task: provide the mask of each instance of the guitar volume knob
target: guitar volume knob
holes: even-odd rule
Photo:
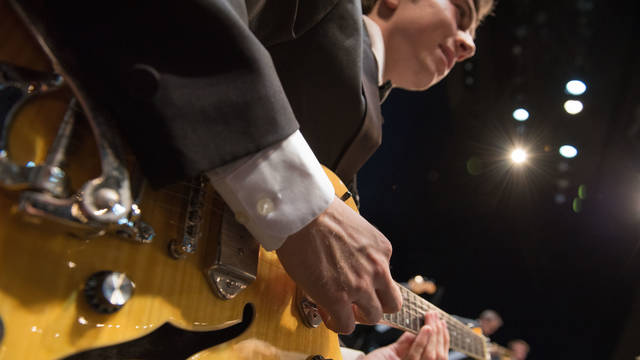
[[[115,312],[122,308],[131,298],[135,288],[135,284],[123,273],[111,271],[101,271],[91,275],[87,280],[85,285],[84,292],[87,303],[96,311],[103,314],[110,314]]]

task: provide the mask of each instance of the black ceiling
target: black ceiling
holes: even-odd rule
[[[446,289],[442,304],[443,309],[465,316],[474,316],[485,308],[494,308],[504,315],[505,325],[494,337],[503,344],[514,338],[525,338],[532,346],[531,359],[612,359],[626,350],[640,356],[640,341],[625,344],[619,340],[629,335],[629,319],[640,276],[640,106],[639,5],[634,1],[577,0],[502,0],[479,32],[477,57],[458,66],[445,82],[422,94],[394,90],[383,108],[385,119],[383,145],[361,172],[359,180],[363,214],[379,227],[395,244],[391,270],[399,281],[419,273],[433,278]],[[585,105],[583,112],[572,117],[563,110],[564,100],[575,98],[564,93],[564,84],[575,77],[586,82],[589,90],[579,98]],[[514,169],[505,158],[514,143],[528,148],[531,156],[526,166]],[[571,143],[579,149],[578,157],[566,161],[558,153],[558,146]],[[527,107],[532,118],[519,124],[510,115],[517,107]],[[578,196],[580,186],[587,191]]]

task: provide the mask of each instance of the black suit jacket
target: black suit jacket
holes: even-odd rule
[[[374,77],[368,84],[363,78],[363,63],[369,66],[368,77],[375,76],[371,69],[372,54],[368,46],[363,48],[363,30],[359,0],[182,0],[178,1],[116,0],[105,2],[70,0],[13,0],[14,6],[18,8],[49,49],[57,68],[66,78],[90,116],[108,119],[119,127],[135,153],[146,174],[154,184],[162,184],[193,176],[262,149],[285,138],[299,128],[321,162],[334,169],[344,178],[351,178],[380,142],[381,118]]]

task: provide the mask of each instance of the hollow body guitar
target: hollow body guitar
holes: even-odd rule
[[[104,178],[104,154],[86,123],[77,125],[66,146],[64,174],[68,175],[70,194],[67,202],[55,200],[49,193],[63,192],[56,182],[60,173],[51,164],[63,157],[51,156],[51,149],[59,146],[60,133],[73,105],[69,91],[63,88],[26,101],[16,111],[7,107],[18,87],[26,95],[44,88],[44,83],[12,83],[10,78],[17,76],[6,63],[49,73],[52,65],[40,46],[5,1],[0,1],[0,111],[0,258],[0,359],[63,359],[67,360],[112,359],[307,359],[316,355],[329,359],[341,359],[337,335],[322,324],[315,328],[306,325],[296,303],[297,289],[282,267],[275,253],[258,249],[256,279],[229,301],[216,295],[206,270],[220,247],[218,236],[225,230],[222,200],[210,188],[199,195],[202,206],[194,223],[188,223],[194,183],[174,185],[160,190],[146,188],[143,181],[135,182],[141,190],[136,200],[142,210],[142,218],[155,234],[140,242],[124,239],[118,231],[98,232],[75,231],[78,224],[60,221],[60,217],[90,224],[86,211],[94,203],[88,202],[91,179]],[[447,321],[452,347],[480,360],[487,358],[485,339],[406,289],[402,288],[404,308],[396,314],[385,314],[383,322],[414,333],[420,330],[424,311],[435,310]],[[120,309],[102,309],[93,297],[99,274],[122,274],[114,280],[122,285],[124,275],[135,284]],[[169,245],[177,239],[183,239],[189,226],[195,224],[201,234],[197,250],[177,258]],[[326,170],[337,194],[357,212],[355,202],[345,196],[347,189],[336,175]],[[44,180],[32,169],[46,169]],[[66,213],[54,210],[65,209],[65,204],[72,204]],[[44,192],[48,201],[38,202]],[[108,201],[110,192],[101,193]],[[52,221],[51,213],[59,217]]]
[[[147,192],[141,207],[151,210],[144,215],[159,235],[151,244],[138,244],[112,236],[80,239],[43,228],[41,224],[32,224],[11,213],[15,198],[3,191],[0,195],[0,313],[4,327],[3,337],[0,343],[0,359],[185,359],[305,359],[318,353],[327,358],[340,359],[337,335],[322,326],[313,330],[304,325],[293,302],[296,287],[284,271],[275,254],[261,250],[258,265],[258,278],[233,300],[223,300],[214,295],[202,272],[205,250],[179,260],[170,257],[167,250],[167,239],[159,234],[176,234],[176,221],[170,218],[177,211],[168,206],[176,197],[173,192]],[[112,314],[99,314],[87,304],[83,290],[91,274],[104,270],[123,272],[135,282],[135,293],[121,310]],[[206,227],[212,230],[219,226],[215,210],[211,207]],[[170,333],[159,328],[168,322],[179,328]],[[189,339],[198,333],[205,334],[206,339]],[[141,344],[131,342],[146,336],[147,340]],[[251,304],[252,311],[245,310],[245,304]],[[117,344],[124,344],[115,348],[107,348]]]
[[[210,240],[220,231],[222,203],[213,192],[206,192],[200,226],[203,236],[196,252],[177,259],[169,256],[168,241],[182,237],[189,184],[180,184],[157,191],[145,188],[140,203],[143,218],[154,230],[156,235],[150,243],[140,243],[112,235],[88,237],[68,236],[65,227],[43,218],[24,215],[19,206],[22,194],[28,187],[12,187],[0,181],[0,359],[305,359],[314,354],[333,359],[341,359],[337,335],[323,326],[311,328],[304,325],[294,304],[296,286],[284,271],[275,253],[260,249],[255,281],[231,300],[223,300],[215,294],[203,273],[204,264],[216,243]],[[25,103],[15,115],[10,128],[2,118],[3,131],[10,131],[4,153],[17,165],[30,163],[36,166],[44,162],[69,104],[70,92],[63,89]],[[52,71],[50,62],[39,45],[7,2],[0,1],[0,62],[48,72]],[[112,271],[124,274],[136,284],[133,295],[119,311],[108,314],[98,313],[87,303],[86,289],[89,277],[102,271]],[[71,187],[74,191],[80,188],[85,180],[100,174],[99,155],[89,130],[80,128],[76,132],[65,171],[71,179]],[[7,83],[0,87],[0,97],[7,95]]]

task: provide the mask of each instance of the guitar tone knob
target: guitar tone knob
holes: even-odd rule
[[[101,271],[90,276],[85,285],[84,291],[87,303],[96,311],[100,313],[107,314],[113,313],[119,310],[129,301],[133,294],[136,285],[123,273],[111,271]]]

